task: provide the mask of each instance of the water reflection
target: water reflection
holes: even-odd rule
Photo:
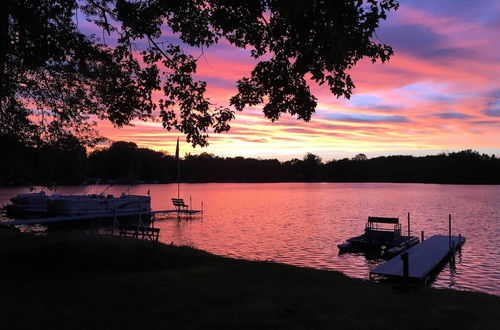
[[[432,286],[482,291],[500,295],[500,233],[498,228],[500,216],[500,186],[474,186],[419,184],[340,183],[281,183],[277,184],[183,184],[181,188],[182,198],[193,201],[193,208],[200,208],[203,201],[204,216],[188,221],[179,221],[175,218],[167,218],[157,221],[156,226],[161,228],[160,241],[170,244],[189,245],[220,255],[249,259],[268,260],[318,268],[339,270],[350,276],[367,279],[369,271],[383,260],[360,254],[347,254],[339,255],[337,245],[347,238],[361,234],[368,216],[399,217],[405,233],[407,211],[412,215],[412,234],[418,236],[422,230],[426,236],[448,233],[448,214],[453,214],[453,233],[463,235],[468,239],[458,254],[454,270],[447,266],[436,276]],[[130,189],[130,194],[146,194],[150,189],[153,210],[172,208],[170,198],[177,195],[177,186],[173,185],[139,185]],[[22,188],[0,189],[0,202],[5,202],[15,193],[21,192]],[[110,193],[119,194],[128,187],[111,187]],[[71,192],[75,187],[63,187],[57,193]]]

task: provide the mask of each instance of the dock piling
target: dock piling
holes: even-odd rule
[[[410,224],[410,214],[408,211],[408,229],[407,227],[408,231],[408,237],[412,236],[411,235]]]
[[[451,267],[454,267],[455,265],[455,242],[453,241],[451,245],[450,256],[450,263]]]
[[[451,251],[452,239],[452,221],[451,214],[449,214],[449,236],[448,234],[449,238],[449,248]]]
[[[117,224],[117,210],[118,209],[114,208],[113,218],[112,225],[112,234],[114,234],[115,228],[115,227]]]

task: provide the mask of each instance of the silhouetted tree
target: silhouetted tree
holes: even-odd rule
[[[303,158],[281,162],[275,159],[261,159],[237,157],[222,157],[211,154],[187,155],[181,162],[181,181],[186,182],[272,182],[305,181],[360,182],[411,182],[500,184],[500,160],[494,155],[490,156],[469,150],[445,154],[419,157],[398,155],[376,157],[362,161],[346,158],[323,163],[320,157],[311,153],[306,154]],[[172,156],[146,148],[140,148],[134,143],[120,141],[114,143],[109,147],[96,150],[86,157],[84,145],[73,137],[42,146],[28,147],[18,141],[16,137],[10,138],[0,135],[0,147],[9,153],[0,164],[0,184],[48,184],[52,182],[72,184],[79,183],[84,179],[84,175],[101,178],[105,180],[118,180],[124,183],[143,181],[150,182],[175,182],[177,178],[177,160]]]
[[[175,178],[174,171],[176,167],[174,158],[163,153],[146,148],[139,148],[135,143],[122,141],[112,143],[111,147],[96,150],[91,153],[88,158],[89,166],[89,176],[94,177],[98,177],[107,180],[118,180],[122,182],[134,182],[139,180],[150,181],[157,181],[166,182],[171,181]]]
[[[358,154],[351,159],[354,161],[364,161],[368,159],[366,155],[362,153]]]
[[[4,155],[0,164],[0,184],[12,184],[21,185],[31,183],[35,183],[45,185],[51,185],[54,183],[62,184],[79,183],[85,178],[87,171],[86,149],[79,139],[75,138],[73,135],[61,136],[56,140],[52,140],[42,145],[34,146],[28,146],[18,140],[18,136],[0,135],[0,149]]]
[[[321,173],[320,168],[321,170],[322,161],[320,157],[316,155],[311,153],[307,153],[304,157],[302,162],[301,163],[301,173],[304,179],[307,180],[319,180],[321,177]]]
[[[236,47],[249,49],[252,57],[259,60],[250,76],[237,80],[238,93],[230,99],[230,104],[240,111],[246,106],[262,103],[265,116],[273,121],[286,112],[308,121],[316,106],[316,99],[311,93],[305,77],[328,86],[334,95],[349,97],[355,85],[348,72],[361,59],[386,62],[393,53],[391,47],[375,41],[372,37],[381,20],[386,18],[387,12],[398,8],[397,0],[342,1],[228,0],[39,0],[2,0],[0,7],[0,134],[22,134],[24,139],[57,134],[72,134],[89,143],[95,142],[96,136],[90,117],[106,119],[118,126],[129,124],[132,119],[158,117],[167,129],[176,128],[185,134],[192,145],[207,145],[207,131],[221,132],[229,130],[229,122],[235,116],[231,109],[214,105],[206,96],[206,82],[193,79],[197,66],[197,58],[186,53],[182,47],[168,39],[162,38],[162,29],[172,30],[187,45],[205,49],[224,39]],[[104,31],[102,40],[80,32],[78,25],[83,18],[93,22]],[[157,102],[153,101],[154,91],[163,91],[163,97]],[[113,47],[106,45],[105,36],[116,39]]]

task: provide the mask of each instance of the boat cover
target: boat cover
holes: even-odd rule
[[[378,217],[368,217],[368,222],[371,223],[381,223],[398,224],[400,219],[396,218]]]

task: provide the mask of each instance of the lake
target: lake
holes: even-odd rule
[[[204,214],[189,220],[163,219],[156,222],[155,226],[161,228],[160,240],[165,243],[173,243],[177,245],[189,245],[215,254],[237,258],[274,261],[288,264],[340,271],[352,277],[367,279],[369,271],[384,260],[368,259],[362,254],[347,254],[339,255],[337,245],[347,238],[361,234],[368,216],[399,217],[406,234],[407,213],[411,213],[411,224],[412,234],[420,237],[420,232],[424,231],[426,236],[448,233],[448,215],[452,214],[454,235],[462,234],[467,240],[457,258],[455,270],[446,265],[432,283],[432,287],[479,291],[500,295],[500,186],[372,183],[263,183],[255,184],[233,183],[211,183],[207,184],[181,184],[181,195],[187,203],[192,199],[193,207],[199,209],[203,201]],[[130,194],[146,194],[150,190],[153,210],[171,209],[170,197],[177,197],[177,184],[158,184],[154,185],[140,185],[130,188]],[[0,203],[7,203],[9,197],[21,192],[26,192],[26,188],[0,188]],[[108,191],[116,195],[128,188],[124,186],[114,186]],[[57,193],[68,193],[74,191],[75,187],[62,187],[57,189]],[[103,190],[105,186],[94,187],[96,192]]]

